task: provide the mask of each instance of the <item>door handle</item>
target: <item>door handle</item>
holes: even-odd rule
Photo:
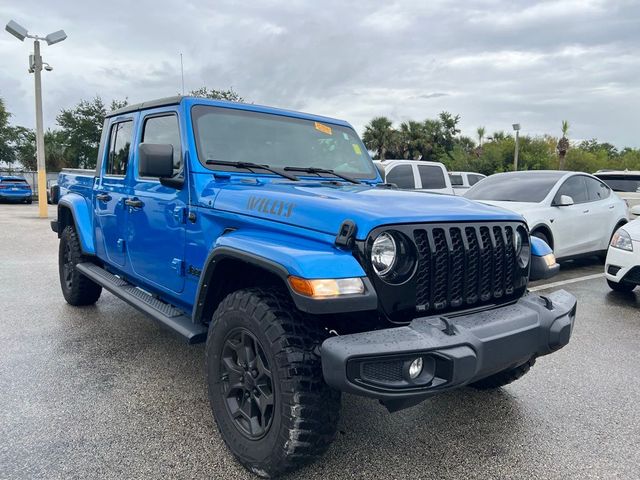
[[[583,212],[584,214],[589,213],[589,212],[588,208],[587,210],[584,210]]]
[[[613,205],[609,206],[609,209],[614,209],[615,207],[616,206]]]
[[[111,200],[112,197],[108,194],[106,193],[96,194],[96,199],[102,202],[106,202],[110,200]]]
[[[124,200],[124,204],[130,207],[135,208],[141,208],[145,205],[144,204],[141,200],[137,199],[133,198],[135,199],[126,199]]]

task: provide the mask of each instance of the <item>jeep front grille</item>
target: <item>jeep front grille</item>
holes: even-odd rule
[[[506,302],[523,295],[527,283],[528,269],[519,266],[515,255],[514,238],[517,228],[523,224],[516,222],[478,222],[472,223],[432,224],[391,226],[374,230],[365,244],[361,246],[361,253],[371,275],[382,307],[392,321],[408,321],[418,316],[434,315],[491,304]],[[411,279],[399,285],[388,284],[375,275],[370,267],[369,258],[370,246],[374,238],[383,230],[396,230],[414,242],[417,266]]]

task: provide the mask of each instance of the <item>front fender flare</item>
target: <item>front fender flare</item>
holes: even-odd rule
[[[58,235],[60,236],[65,227],[72,222],[79,236],[83,253],[90,255],[95,255],[95,246],[93,237],[92,218],[92,212],[84,197],[76,193],[68,192],[58,201]],[[65,220],[65,216],[61,213],[65,209],[69,210],[70,219]]]
[[[377,310],[377,296],[371,283],[360,265],[350,252],[317,242],[307,242],[303,239],[293,239],[289,236],[277,234],[267,234],[255,232],[255,236],[250,232],[233,232],[220,237],[206,258],[200,278],[192,320],[196,322],[202,321],[209,290],[216,281],[215,275],[216,269],[222,260],[232,258],[264,269],[278,276],[286,286],[297,308],[302,311],[314,314],[332,314],[359,311]],[[365,286],[365,293],[318,300],[303,296],[291,289],[288,280],[290,275],[311,279],[361,277]],[[298,240],[294,246],[291,240]]]

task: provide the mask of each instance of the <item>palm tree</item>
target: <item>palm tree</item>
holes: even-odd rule
[[[382,116],[373,118],[368,125],[365,126],[363,137],[363,141],[368,150],[376,152],[377,159],[383,160],[386,158],[386,154],[393,142],[394,131],[392,128],[392,122],[387,118]]]
[[[563,119],[562,124],[562,138],[559,140],[556,148],[558,152],[559,158],[559,169],[564,171],[565,167],[565,161],[567,152],[570,146],[567,136],[569,128],[569,122]]]
[[[484,126],[481,126],[477,128],[477,132],[479,144],[479,147],[482,147],[484,137],[486,130]]]

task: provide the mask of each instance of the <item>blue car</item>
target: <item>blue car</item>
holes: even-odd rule
[[[336,435],[342,391],[376,399],[392,411],[412,406],[436,394],[469,385],[479,389],[498,388],[522,377],[540,356],[553,353],[569,343],[576,312],[576,298],[562,290],[541,297],[527,292],[528,280],[550,276],[559,268],[550,249],[539,239],[530,237],[524,218],[515,213],[454,196],[404,191],[384,182],[352,126],[340,120],[281,109],[188,97],[173,97],[126,107],[107,115],[95,171],[63,171],[59,176],[58,218],[51,223],[60,240],[58,254],[61,291],[68,304],[80,306],[98,302],[103,288],[193,343],[204,342],[209,401],[222,438],[242,464],[258,476],[274,477],[303,465],[325,452]]]
[[[23,177],[13,176],[0,176],[0,201],[23,202],[28,204],[32,204],[32,190],[30,185]]]

